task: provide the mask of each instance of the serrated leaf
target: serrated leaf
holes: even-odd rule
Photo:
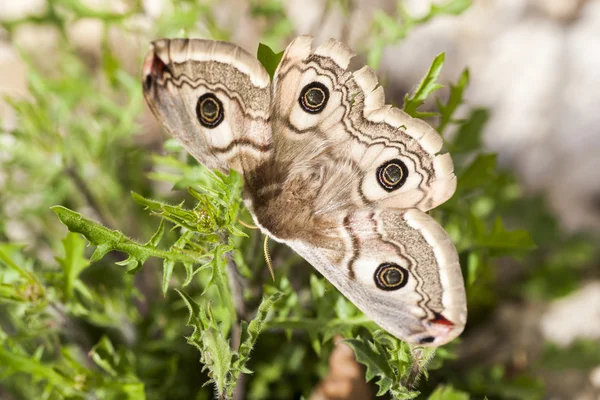
[[[90,265],[88,259],[84,257],[85,241],[80,235],[71,232],[62,240],[64,252],[64,258],[56,257],[63,270],[63,287],[65,299],[69,299],[73,293],[74,282],[82,271]]]
[[[442,104],[440,100],[436,100],[437,105],[440,113],[440,122],[437,129],[440,134],[442,134],[449,123],[453,122],[453,118],[456,111],[463,102],[464,93],[469,83],[470,78],[468,69],[465,69],[461,74],[456,84],[450,84],[450,92],[448,100],[446,104]]]
[[[368,382],[377,377],[376,384],[380,387],[377,396],[380,396],[390,391],[394,383],[394,372],[385,354],[382,354],[381,349],[377,347],[375,343],[359,338],[354,339],[348,339],[344,341],[354,350],[357,361],[366,366],[366,381]]]
[[[234,236],[249,238],[249,237],[246,233],[241,230],[236,226],[232,224],[227,227],[227,228],[229,232],[230,233]]]
[[[260,334],[265,327],[265,322],[269,312],[275,303],[282,297],[283,293],[277,292],[269,296],[264,296],[258,308],[255,318],[248,324],[243,320],[241,324],[241,329],[240,346],[233,358],[233,381],[236,381],[240,373],[249,374],[253,372],[246,367],[246,365],[250,358],[250,354]],[[233,386],[229,395],[233,395]]]
[[[215,285],[220,300],[229,310],[229,314],[234,320],[236,312],[227,278],[225,269],[229,255],[224,254],[231,249],[229,246],[221,245],[217,245],[213,251],[213,259],[210,265],[212,268],[212,273],[208,284],[204,293],[205,293],[211,285]]]
[[[403,110],[413,117],[423,117],[423,113],[419,113],[418,109],[425,101],[429,96],[429,95],[443,87],[443,85],[437,83],[445,58],[444,53],[441,53],[434,59],[428,71],[415,90],[412,95],[405,94]]]
[[[153,235],[148,242],[145,243],[144,246],[149,246],[155,248],[157,247],[164,234],[165,230],[164,224],[164,220],[161,220],[156,232]]]
[[[242,330],[240,350],[240,355],[248,357],[252,347],[255,343],[258,336],[261,333],[265,326],[265,322],[270,311],[276,302],[282,297],[283,293],[277,292],[268,296],[264,296],[259,306],[255,317],[247,326],[247,330]]]
[[[262,43],[259,43],[257,54],[258,59],[269,74],[272,80],[277,67],[279,64],[284,53],[283,51],[276,53],[268,46]]]
[[[158,216],[186,229],[194,231],[197,230],[197,216],[194,211],[183,208],[183,202],[177,205],[172,205],[162,202],[145,198],[135,192],[131,192],[132,197],[135,202],[143,206],[147,209],[151,210],[153,214]]]
[[[208,375],[214,382],[217,389],[218,393],[224,393],[227,387],[231,385],[231,379],[229,376],[231,372],[231,366],[233,355],[228,340],[222,335],[220,329],[212,327],[202,332],[201,339],[203,346],[203,353],[202,362],[208,367],[209,371]]]
[[[185,287],[189,285],[192,281],[192,279],[194,275],[194,264],[190,263],[184,263],[185,273],[186,271],[186,277],[183,283],[182,282],[182,287]],[[204,265],[209,265],[213,262],[211,260],[211,262],[210,262]],[[208,288],[208,284],[206,289],[205,287],[205,292]]]
[[[187,308],[189,313],[189,317],[187,323],[188,326],[194,327],[196,333],[196,327],[201,324],[200,315],[200,306],[196,303],[194,299],[185,292],[178,289],[174,289],[182,298]],[[202,330],[205,327],[201,327]]]
[[[181,252],[167,251],[140,244],[122,234],[121,232],[109,229],[94,221],[85,218],[80,214],[61,206],[50,207],[57,215],[62,223],[72,232],[79,233],[83,235],[91,244],[99,246],[91,260],[96,261],[106,254],[109,250],[115,250],[128,254],[129,258],[123,262],[117,263],[120,265],[128,265],[129,262],[143,262],[150,257],[154,257],[172,260],[176,262],[186,262],[195,264],[199,258],[205,257],[205,254],[193,254],[193,252]]]
[[[162,287],[163,295],[166,295],[171,277],[176,263],[172,260],[165,259],[163,262],[163,276]],[[176,242],[172,245],[170,250],[175,251],[179,251],[183,249],[186,245],[187,241],[192,237],[193,233],[190,231],[186,231],[178,238]],[[193,270],[193,264],[188,262],[183,262],[184,267],[189,281],[191,281],[192,273],[189,271]],[[183,286],[186,286],[185,282]]]
[[[201,360],[208,372],[211,381],[215,384],[217,391],[220,395],[226,392],[226,389],[232,385],[232,378],[231,371],[233,356],[228,340],[224,336],[223,331],[215,321],[213,317],[209,306],[204,308],[197,304],[189,295],[182,291],[177,290],[187,307],[190,315],[187,324],[195,329],[193,334],[187,338],[189,343],[193,345],[199,349],[201,353]]]

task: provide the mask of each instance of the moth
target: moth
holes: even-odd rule
[[[462,332],[467,316],[464,284],[456,249],[444,229],[425,212],[450,199],[456,188],[453,163],[449,153],[439,154],[443,144],[441,136],[427,123],[385,103],[384,93],[373,70],[367,66],[351,72],[347,67],[355,53],[343,43],[332,39],[319,46],[313,46],[311,36],[301,36],[292,41],[286,49],[272,81],[268,73],[256,58],[232,43],[197,39],[164,39],[153,42],[143,64],[142,83],[145,99],[156,117],[192,156],[207,167],[225,172],[231,169],[241,172],[244,179],[243,199],[257,226],[273,239],[289,246],[309,262],[355,305],[386,331],[411,344],[439,346],[452,340]]]

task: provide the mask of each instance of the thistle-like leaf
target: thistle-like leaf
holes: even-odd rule
[[[80,214],[61,206],[50,207],[57,215],[61,221],[70,231],[82,234],[90,243],[99,247],[91,258],[91,261],[97,261],[112,250],[123,252],[129,255],[128,259],[117,264],[122,265],[127,265],[134,264],[133,267],[139,267],[150,257],[155,257],[170,260],[176,262],[196,264],[205,255],[191,252],[175,251],[168,251],[159,249],[147,244],[143,245],[125,236],[121,232],[109,229],[94,221],[85,218]]]
[[[188,342],[198,348],[201,354],[201,361],[207,370],[211,382],[213,382],[219,395],[221,395],[226,392],[226,388],[231,387],[234,383],[231,372],[233,354],[228,341],[219,325],[215,321],[209,306],[202,307],[195,302],[189,295],[182,291],[177,290],[187,307],[190,315],[188,321],[188,325],[194,328],[192,335],[187,338]]]
[[[469,71],[466,67],[461,74],[456,84],[450,84],[450,95],[445,105],[438,99],[435,100],[440,114],[440,122],[437,129],[440,134],[442,134],[449,123],[454,122],[453,118],[456,111],[463,102],[464,93],[469,83],[470,78]]]
[[[64,251],[64,258],[56,257],[56,259],[63,269],[64,296],[67,299],[72,296],[74,283],[80,273],[91,264],[84,256],[85,241],[80,235],[69,232],[66,237],[62,240]]]
[[[349,339],[345,341],[354,351],[356,356],[357,361],[366,366],[366,382],[370,381],[376,378],[376,384],[379,386],[378,397],[390,391],[394,383],[394,372],[382,348],[375,343],[361,338]]]
[[[157,247],[164,234],[165,230],[164,224],[164,220],[161,220],[161,221],[157,230],[150,239],[149,241],[144,244],[144,246],[149,246],[154,248],[158,248]]]
[[[428,117],[438,115],[435,113],[427,113],[419,112],[418,109],[432,93],[443,87],[444,86],[437,82],[445,59],[444,53],[441,53],[434,59],[428,71],[417,87],[411,95],[406,94],[404,100],[404,111],[413,117],[420,118]]]
[[[239,353],[235,361],[234,366],[238,368],[242,368],[248,360],[252,349],[259,335],[265,327],[265,322],[269,312],[277,301],[282,297],[283,293],[277,292],[269,296],[264,296],[258,308],[255,318],[248,324],[244,323],[242,327],[242,331],[241,335]]]

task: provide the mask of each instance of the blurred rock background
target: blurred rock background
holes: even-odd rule
[[[489,108],[491,116],[484,134],[488,151],[498,152],[501,165],[516,172],[528,192],[542,194],[565,228],[572,231],[600,231],[600,0],[480,0],[462,15],[442,17],[414,28],[406,38],[384,49],[377,73],[385,87],[389,103],[401,104],[403,95],[417,83],[436,54],[447,52],[441,81],[454,81],[466,65],[470,69],[471,83],[467,95],[468,105]],[[67,34],[91,66],[98,64],[103,46],[110,46],[133,74],[140,69],[139,60],[151,38],[148,33],[158,17],[173,5],[167,0],[143,0],[144,13],[127,16],[124,27],[112,27],[107,31],[102,23],[92,16],[72,24],[65,33],[35,23],[35,16],[48,8],[46,0],[0,0],[0,22],[30,18],[32,23],[21,25],[10,37],[0,30],[0,95],[27,97],[26,65],[18,50],[34,56],[49,74],[53,74],[53,52],[61,34]],[[493,359],[509,363],[518,369],[540,354],[540,336],[564,348],[580,337],[600,342],[600,283],[597,272],[575,293],[549,304],[505,304],[481,331],[463,352],[465,363]],[[313,34],[319,42],[333,36],[342,39],[360,52],[372,45],[369,35],[376,13],[397,13],[396,1],[382,0],[327,1],[321,0],[284,0],[285,20],[275,24],[252,16],[252,9],[269,3],[224,0],[211,6],[213,22],[196,27],[207,37],[218,36],[221,31],[229,32],[228,39],[255,53],[259,40],[281,49],[286,44],[270,38],[273,28],[288,39],[300,34]],[[540,374],[546,384],[548,399],[600,399],[600,365],[591,365],[584,373],[572,370]],[[147,112],[143,121],[147,134],[137,138],[142,145],[156,148],[163,142],[159,127]],[[84,0],[85,4],[95,10],[127,14],[130,5],[125,1]],[[19,123],[7,102],[0,102],[0,117],[3,129],[9,131]],[[426,13],[432,2],[428,0],[408,0],[403,3],[410,14],[417,17]],[[13,241],[28,241],[28,231],[15,219],[11,231]],[[7,190],[3,185],[5,171],[0,170],[0,190]],[[0,145],[0,159],[3,146],[10,146],[5,136]],[[283,16],[274,14],[275,21]]]

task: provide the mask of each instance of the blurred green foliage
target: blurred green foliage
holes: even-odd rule
[[[252,399],[287,399],[307,397],[326,373],[334,335],[346,337],[376,394],[406,399],[421,395],[432,399],[503,398],[542,399],[544,387],[528,370],[508,371],[503,364],[461,364],[461,350],[495,310],[509,299],[546,300],[570,293],[581,280],[598,249],[586,237],[564,235],[538,199],[525,197],[513,176],[496,168],[496,156],[481,149],[481,138],[489,112],[472,108],[464,120],[456,117],[470,79],[466,69],[427,110],[422,106],[442,88],[439,78],[445,55],[437,56],[421,82],[404,100],[404,109],[413,116],[432,118],[454,157],[459,189],[451,200],[431,213],[449,232],[458,249],[467,285],[470,317],[465,337],[436,351],[409,346],[379,329],[299,257],[280,245],[272,249],[277,279],[272,282],[265,267],[260,234],[243,228],[237,220],[251,220],[240,199],[241,176],[216,174],[197,164],[171,139],[159,151],[141,139],[145,132],[140,116],[144,107],[138,77],[128,71],[108,42],[108,29],[116,26],[131,34],[130,20],[145,13],[140,2],[132,2],[126,12],[98,11],[76,0],[52,0],[45,11],[34,17],[2,22],[9,36],[26,23],[54,27],[61,33],[50,71],[31,54],[21,53],[28,62],[29,99],[8,99],[18,116],[17,128],[0,133],[0,171],[6,178],[0,193],[0,396],[17,399],[200,399],[236,397],[236,389]],[[376,12],[371,35],[362,44],[367,61],[376,68],[384,47],[406,37],[412,28],[440,15],[456,15],[471,5],[469,0],[455,0],[433,6],[424,17],[412,18],[400,2],[394,15]],[[199,33],[217,39],[230,39],[232,33],[218,23],[211,2],[177,1],[153,21],[149,38]],[[295,32],[280,1],[250,1],[249,14],[265,25],[258,56],[271,74],[279,61],[282,49]],[[100,61],[92,63],[76,50],[67,31],[71,23],[86,18],[102,21],[104,32]],[[547,346],[536,367],[555,368],[565,360],[573,367],[597,364],[598,353],[585,341],[566,351]],[[497,258],[506,256],[522,260],[517,281],[498,275]],[[327,1],[327,7],[351,8],[350,2]]]

